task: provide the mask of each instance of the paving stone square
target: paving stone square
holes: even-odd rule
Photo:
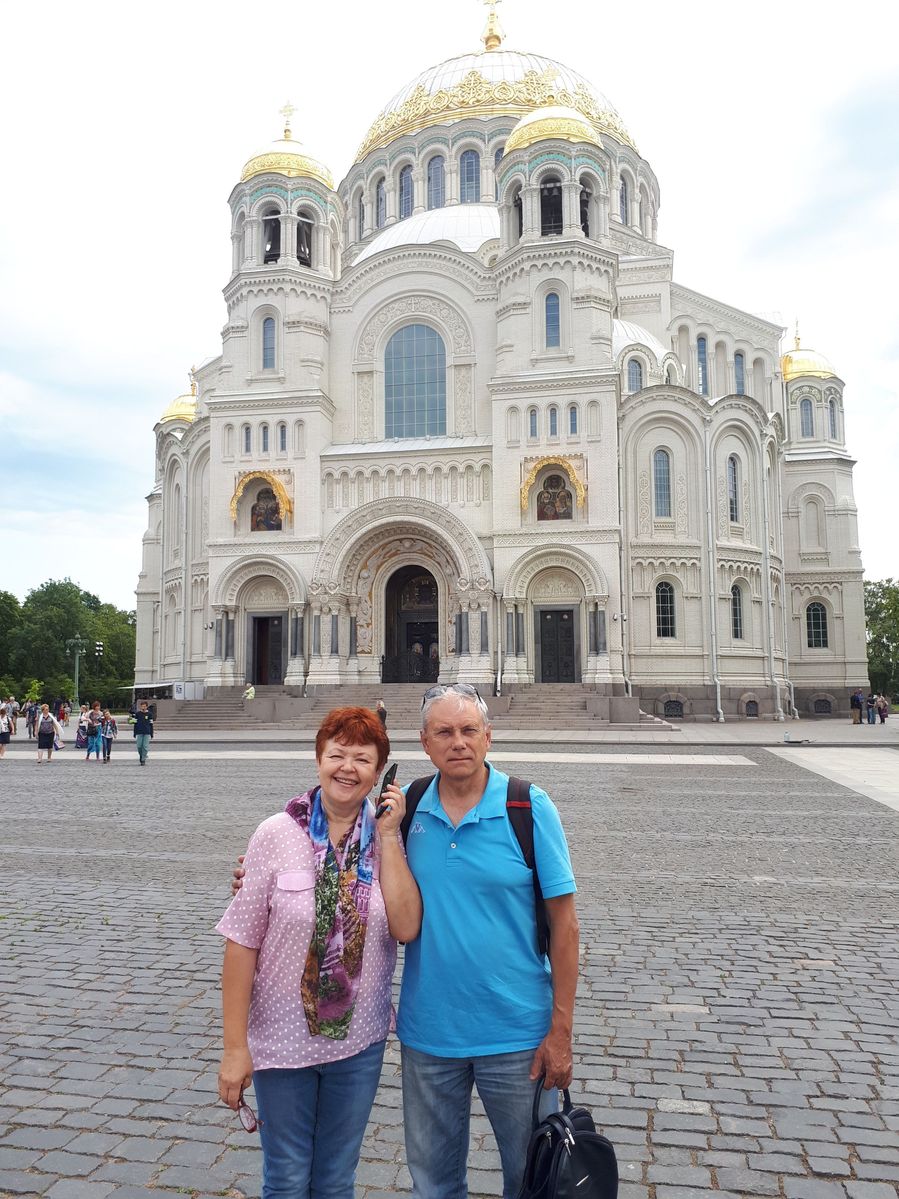
[[[788,1199],[896,1199],[899,1174],[899,883],[896,875],[899,813],[779,755],[751,745],[730,758],[694,744],[687,763],[667,744],[663,754],[643,745],[635,760],[594,762],[583,747],[539,761],[507,749],[502,768],[547,785],[563,814],[578,878],[582,953],[576,1024],[575,1098],[589,1105],[619,1154],[622,1199],[677,1199],[773,1196]],[[30,754],[10,753],[0,766],[0,827],[5,881],[0,920],[0,1195],[85,1199],[147,1199],[187,1194],[256,1198],[260,1192],[259,1145],[216,1100],[221,942],[212,927],[227,903],[231,864],[257,823],[309,785],[312,765],[257,747],[238,760],[209,745],[201,752],[160,754],[143,770],[126,751],[108,767],[66,760],[38,767]],[[410,1190],[403,1152],[398,1047],[392,1039],[359,1170],[357,1195],[373,1199]],[[476,1104],[469,1175],[472,1196],[501,1195],[499,1164],[487,1121]],[[404,778],[425,772],[404,753]]]

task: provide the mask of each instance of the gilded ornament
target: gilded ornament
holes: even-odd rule
[[[279,503],[282,516],[291,516],[293,511],[293,504],[281,479],[271,472],[265,471],[251,471],[241,476],[230,502],[230,512],[232,520],[236,521],[239,502],[247,486],[254,480],[264,480],[271,486]]]
[[[558,456],[549,456],[540,459],[531,466],[520,490],[520,507],[523,512],[528,511],[530,491],[533,486],[540,471],[547,466],[556,466],[565,471],[576,493],[576,505],[579,509],[584,507],[586,500],[586,486],[579,478],[573,465],[569,459]]]

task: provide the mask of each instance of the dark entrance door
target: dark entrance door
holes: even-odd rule
[[[575,660],[574,609],[540,611],[541,683],[575,683]]]
[[[283,658],[282,654],[283,622],[281,617],[253,617],[253,665],[252,682],[257,685],[280,685],[283,680]]]
[[[394,572],[387,585],[385,610],[385,649],[382,678],[384,682],[436,682],[439,672],[438,595],[436,580],[430,572],[419,566],[411,565]]]

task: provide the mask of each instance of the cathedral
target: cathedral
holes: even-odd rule
[[[295,137],[288,105],[282,137],[247,161],[231,194],[231,261],[221,353],[192,372],[190,393],[174,399],[155,427],[156,459],[137,595],[137,686],[165,686],[190,699],[253,682],[295,694],[346,683],[468,681],[489,695],[564,682],[604,696],[635,696],[644,712],[672,719],[777,718],[847,712],[849,690],[867,685],[862,572],[850,458],[844,442],[843,383],[825,357],[799,344],[782,354],[782,327],[675,282],[673,251],[657,241],[660,184],[619,113],[587,79],[553,59],[508,49],[492,9],[479,49],[420,72],[376,116],[342,182]]]

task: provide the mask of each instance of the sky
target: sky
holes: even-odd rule
[[[422,70],[453,55],[479,49],[487,9],[476,0],[295,5],[272,0],[262,9],[225,0],[161,0],[152,6],[51,1],[11,7],[3,19],[7,54],[0,80],[4,188],[0,200],[0,483],[5,500],[0,526],[0,587],[21,597],[47,579],[67,577],[122,608],[133,608],[154,456],[153,425],[172,399],[188,389],[188,369],[219,353],[231,254],[228,197],[246,160],[281,134],[278,111],[288,99],[295,105],[294,134],[341,179],[372,121],[394,93]],[[675,279],[684,286],[788,325],[787,349],[798,317],[803,344],[824,353],[845,382],[846,443],[858,462],[854,482],[866,578],[899,577],[899,539],[894,532],[899,452],[899,90],[895,17],[881,0],[859,0],[850,8],[827,1],[758,0],[750,6],[687,0],[615,5],[586,0],[503,0],[498,9],[508,47],[545,54],[586,75],[613,103],[661,183],[659,240],[675,252]]]

